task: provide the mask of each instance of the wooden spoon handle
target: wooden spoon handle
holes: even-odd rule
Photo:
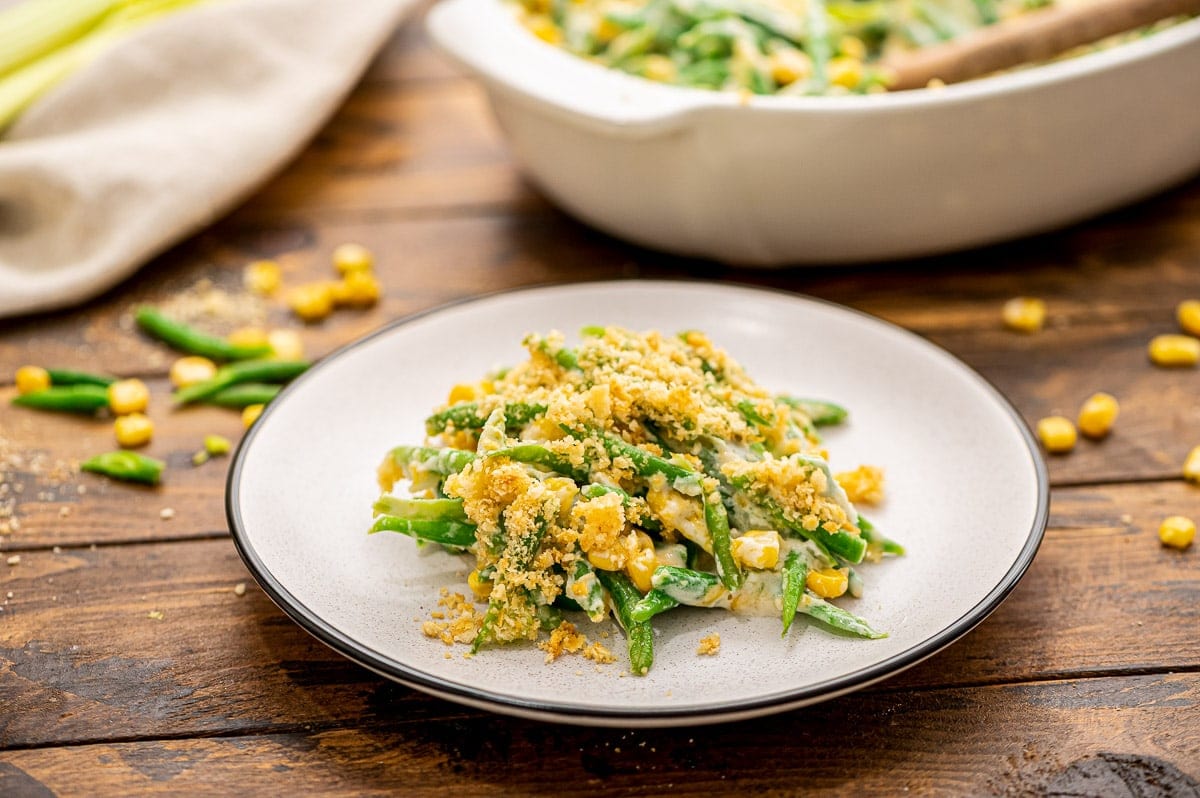
[[[1073,48],[1175,16],[1200,13],[1200,0],[1098,0],[1092,3],[1048,9],[1027,13],[997,24],[983,28],[946,43],[885,58],[882,63],[896,78],[888,87],[893,90],[923,89],[933,78],[951,84],[1023,64],[1044,61]]]

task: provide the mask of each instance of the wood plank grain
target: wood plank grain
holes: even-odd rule
[[[934,691],[860,694],[779,716],[715,728],[638,731],[565,728],[471,712],[431,718],[403,716],[338,728],[321,728],[225,738],[151,740],[0,752],[0,791],[26,795],[103,793],[124,795],[270,793],[283,786],[300,794],[411,795],[561,795],[565,786],[592,794],[699,796],[736,792],[742,795],[896,795],[1032,795],[1081,784],[1071,769],[1093,777],[1068,794],[1117,794],[1191,794],[1200,773],[1200,726],[1194,723],[1194,708],[1200,700],[1200,675],[1191,673]],[[1106,771],[1112,781],[1096,781]]]
[[[449,707],[388,683],[324,648],[276,609],[254,585],[227,539],[23,552],[20,564],[0,570],[0,700],[0,747],[103,740],[113,737],[182,736],[239,730],[264,731],[288,724],[333,723],[445,714]],[[1200,669],[1200,639],[1193,632],[1200,600],[1200,562],[1195,553],[1162,549],[1154,533],[1161,517],[1174,511],[1200,515],[1200,491],[1175,483],[1063,490],[1056,493],[1051,530],[1028,575],[1004,604],[974,632],[939,655],[884,684],[880,690],[924,690],[945,686],[998,684],[1041,679]],[[232,591],[240,581],[249,587],[241,598]]]

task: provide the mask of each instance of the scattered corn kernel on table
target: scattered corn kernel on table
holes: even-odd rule
[[[1175,305],[1200,295],[1200,182],[1060,233],[981,251],[874,268],[750,272],[637,250],[585,228],[553,209],[519,179],[476,86],[449,70],[412,26],[400,33],[334,119],[298,160],[227,219],[162,256],[125,285],[79,310],[0,324],[0,508],[4,508],[0,561],[0,795],[300,793],[557,793],[566,783],[590,793],[754,794],[805,789],[817,794],[1084,794],[1152,782],[1167,795],[1195,794],[1200,773],[1200,551],[1164,548],[1156,531],[1167,515],[1200,516],[1200,489],[1182,479],[1182,463],[1200,438],[1197,370],[1154,368],[1146,354],[1152,336],[1176,331]],[[168,409],[170,353],[133,330],[129,313],[140,302],[162,303],[203,279],[237,294],[247,262],[270,257],[283,263],[285,284],[329,278],[332,248],[349,240],[371,248],[385,296],[371,309],[340,311],[300,332],[310,355],[318,357],[392,319],[457,298],[520,285],[620,276],[681,276],[769,285],[845,303],[914,330],[961,356],[1009,395],[1027,420],[1074,414],[1089,395],[1103,389],[1120,399],[1121,413],[1112,436],[1049,459],[1054,495],[1049,533],[1027,577],[993,616],[951,648],[888,682],[819,706],[735,725],[656,731],[588,730],[515,720],[447,703],[389,682],[333,654],[284,616],[250,580],[227,533],[222,500],[228,457],[191,464],[206,434],[241,435],[239,414],[222,408]],[[140,378],[150,386],[154,439],[144,451],[168,462],[168,480],[158,490],[125,486],[76,471],[77,462],[113,447],[111,424],[12,408],[13,374],[24,363],[82,367]],[[1003,328],[1000,309],[1020,294],[1043,298],[1049,311],[1044,331],[1026,335]],[[269,306],[271,326],[300,326],[279,303]]]

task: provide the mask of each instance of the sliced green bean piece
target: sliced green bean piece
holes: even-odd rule
[[[649,621],[638,622],[633,619],[631,614],[638,601],[642,598],[641,594],[624,573],[599,570],[595,573],[611,597],[616,618],[626,634],[628,653],[630,661],[630,672],[636,675],[646,675],[653,663],[653,631]]]
[[[434,499],[422,499],[402,498],[390,495],[383,495],[373,504],[373,512],[378,515],[387,515],[414,520],[449,521],[468,523],[461,499],[444,498]]]
[[[698,476],[694,470],[671,462],[666,459],[627,442],[618,437],[597,429],[573,429],[563,424],[563,430],[581,440],[592,437],[600,441],[605,450],[611,458],[626,457],[631,461],[638,476],[649,477],[659,473],[671,480],[696,480]],[[697,481],[697,491],[688,495],[697,495],[699,486]]]
[[[443,432],[449,427],[461,430],[473,430],[482,428],[487,419],[479,413],[478,403],[473,402],[466,402],[456,404],[427,418],[425,422],[427,435],[433,435]],[[546,405],[521,403],[511,403],[504,406],[507,431],[515,432],[545,412]]]
[[[415,468],[445,476],[459,473],[476,459],[476,455],[470,451],[458,449],[411,446],[399,446],[389,451],[388,458],[406,474],[410,474]]]
[[[92,385],[106,387],[117,381],[117,378],[108,376],[73,370],[63,369],[46,369],[53,386]]]
[[[206,399],[205,403],[226,407],[240,408],[256,404],[267,404],[274,400],[283,388],[281,386],[262,383],[246,383],[231,386],[222,390]]]
[[[824,600],[809,591],[804,596],[800,602],[799,611],[832,627],[843,630],[868,639],[878,639],[887,637],[886,633],[879,632],[873,629],[866,620]]]
[[[382,515],[376,518],[370,530],[372,534],[384,531],[397,532],[417,539],[463,548],[469,547],[476,542],[475,525],[451,521],[410,519],[387,515]]]
[[[472,643],[470,650],[472,654],[477,654],[483,644],[491,637],[492,628],[500,613],[500,605],[495,601],[491,601],[482,621],[479,629]]]
[[[582,552],[578,552],[576,560],[568,571],[565,594],[572,600],[594,621],[601,621],[607,613],[604,601],[604,593],[595,571]]]
[[[890,539],[878,532],[874,524],[860,514],[858,518],[858,527],[863,538],[871,545],[877,545],[883,553],[901,556],[906,554],[904,546],[895,541]]]
[[[79,384],[54,387],[15,396],[12,400],[13,405],[51,411],[93,414],[108,405],[107,389],[102,386],[91,384]]]
[[[199,355],[219,360],[245,360],[264,357],[272,354],[272,348],[266,344],[250,346],[232,344],[224,339],[206,334],[183,323],[172,320],[152,306],[141,306],[135,312],[135,320],[144,331],[176,349],[190,354]]]
[[[847,419],[849,414],[845,408],[834,403],[822,400],[806,398],[798,398],[786,395],[780,395],[775,398],[780,402],[805,413],[816,427],[839,425]]]
[[[639,600],[630,612],[631,619],[635,622],[644,622],[661,613],[679,606],[680,602],[661,590],[653,589]]]
[[[731,547],[731,533],[726,509],[719,497],[706,497],[703,502],[705,520],[711,541],[717,572],[722,583],[731,591],[737,590],[742,584],[744,576],[732,554]]]
[[[715,605],[728,593],[716,575],[701,571],[673,566],[657,566],[651,578],[654,589],[662,592],[682,604],[692,606],[709,607]]]
[[[79,467],[82,471],[99,474],[113,479],[151,485],[159,484],[165,463],[159,460],[127,450],[120,450],[95,456],[81,463]]]
[[[544,446],[536,444],[519,444],[490,452],[487,457],[506,457],[515,461],[541,467],[572,478],[578,482],[586,481],[588,477],[588,470],[574,465],[564,456],[551,451]]]
[[[539,621],[542,630],[549,632],[558,628],[562,623],[564,619],[562,613],[552,605],[545,604],[537,606],[535,611]]]
[[[782,574],[782,619],[783,627],[782,636],[786,636],[791,626],[801,598],[805,591],[808,567],[805,558],[797,551],[791,551],[786,558]]]
[[[234,385],[245,383],[268,383],[287,382],[303,373],[309,367],[309,363],[301,361],[261,360],[247,360],[220,367],[212,378],[180,389],[173,396],[175,403],[184,404],[207,399]]]

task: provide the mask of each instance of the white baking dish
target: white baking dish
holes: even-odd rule
[[[534,183],[568,211],[602,230],[646,246],[744,264],[775,265],[802,262],[847,262],[921,255],[974,246],[1061,226],[1176,184],[1200,169],[1200,18],[1134,42],[1081,57],[940,89],[871,96],[823,97],[750,97],[662,85],[604,68],[542,42],[521,27],[501,0],[444,0],[428,16],[428,29],[442,49],[482,80],[517,159]]]

